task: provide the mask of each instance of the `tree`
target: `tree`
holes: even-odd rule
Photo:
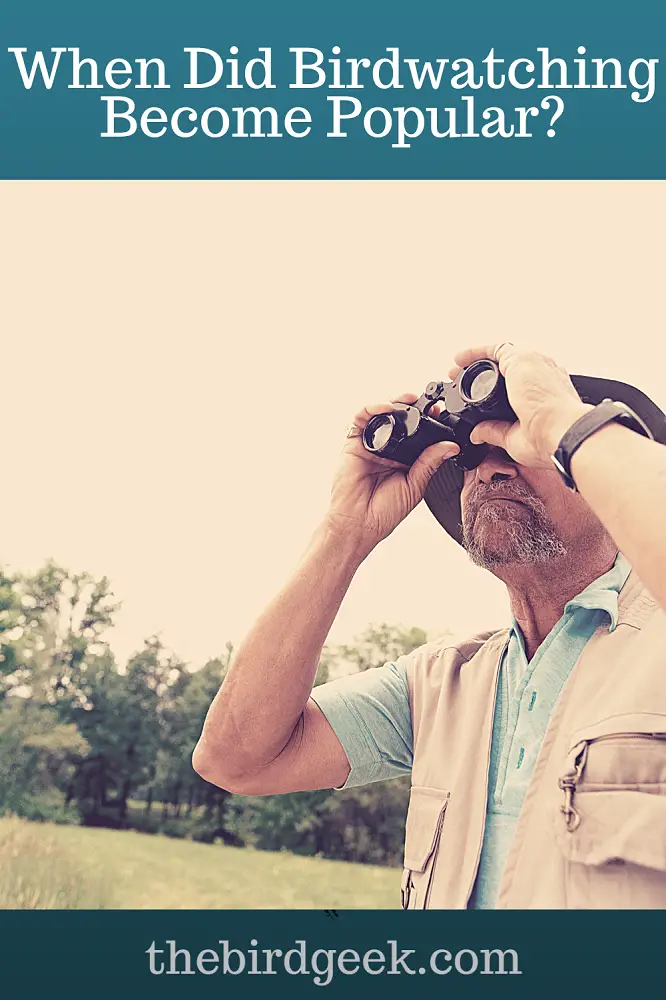
[[[60,722],[57,712],[48,706],[41,706],[20,696],[4,699],[0,706],[0,805],[4,811],[26,813],[33,799],[52,788],[64,789],[79,762],[88,751],[88,746],[74,725]]]
[[[17,667],[17,642],[23,634],[23,629],[26,619],[25,611],[22,606],[16,577],[9,575],[0,568],[0,700],[5,695],[8,686],[7,677],[15,672]]]
[[[113,617],[119,606],[113,599],[108,579],[104,576],[98,580],[86,573],[71,574],[53,561],[49,561],[33,575],[16,575],[8,588],[9,579],[0,580],[0,604],[5,614],[4,621],[12,627],[4,633],[10,636],[8,662],[12,666],[5,670],[4,691],[20,689],[23,693],[50,704],[80,700],[89,657],[100,655],[108,648],[104,635],[113,623]]]
[[[165,713],[170,700],[184,683],[184,664],[163,646],[158,637],[151,637],[130,660],[124,674],[119,673],[110,654],[91,660],[81,698],[71,703],[71,717],[90,745],[90,752],[82,763],[70,790],[70,799],[74,799],[87,825],[124,825],[127,816],[128,800],[132,792],[154,780],[158,755],[165,738],[166,726]]]
[[[198,832],[201,839],[214,840],[219,838],[228,842],[235,841],[226,828],[226,808],[230,793],[201,779],[192,768],[191,756],[202,729],[206,713],[224,678],[231,662],[233,647],[229,642],[222,656],[208,661],[201,669],[185,675],[185,681],[164,712],[165,732],[158,759],[155,785],[147,793],[150,802],[154,796],[162,800],[164,816],[180,818],[182,809],[189,817],[195,807],[204,807]]]

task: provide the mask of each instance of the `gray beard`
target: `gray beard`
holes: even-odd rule
[[[525,487],[522,483],[500,481],[486,485],[469,498],[464,511],[462,524],[463,544],[473,563],[490,570],[510,564],[533,564],[544,563],[567,554],[567,549],[548,515],[543,501]],[[511,504],[482,503],[488,496],[498,491],[523,503],[520,513],[514,511]],[[484,524],[499,525],[495,531],[480,533],[477,528],[482,520]]]

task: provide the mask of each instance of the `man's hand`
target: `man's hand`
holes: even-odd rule
[[[442,461],[458,453],[458,444],[442,443],[427,448],[411,468],[373,456],[364,449],[360,435],[371,416],[391,411],[392,403],[366,407],[356,415],[352,436],[347,438],[333,487],[330,508],[291,578],[253,626],[240,647],[221,688],[211,706],[193,760],[195,769],[207,780],[238,794],[272,794],[342,786],[351,768],[345,750],[321,710],[310,698],[324,643],[352,579],[363,559],[420,501],[430,477]],[[397,401],[411,403],[418,397],[409,394]]]
[[[429,480],[442,462],[456,455],[460,447],[452,442],[444,442],[428,447],[410,468],[398,463],[377,457],[364,448],[361,435],[371,416],[392,411],[392,404],[382,403],[365,407],[356,414],[353,423],[353,434],[347,438],[343,450],[342,459],[334,479],[330,506],[327,516],[328,527],[348,539],[353,539],[363,555],[368,553],[399,524],[422,499]],[[414,403],[418,397],[414,394],[406,394],[393,402]]]
[[[581,401],[566,371],[550,358],[537,352],[521,350],[509,343],[490,345],[465,350],[455,356],[455,367],[448,373],[452,379],[463,369],[478,359],[496,359],[505,378],[508,398],[518,419],[513,425],[503,421],[486,421],[479,424],[471,433],[471,441],[476,444],[486,443],[502,448],[519,464],[532,467],[552,467],[550,457],[556,449],[563,435],[574,422],[590,408]]]

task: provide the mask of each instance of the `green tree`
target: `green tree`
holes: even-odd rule
[[[0,601],[6,614],[9,653],[5,662],[12,664],[4,673],[3,685],[5,692],[18,689],[40,701],[55,705],[61,700],[68,702],[79,700],[89,657],[99,655],[108,649],[105,634],[113,623],[113,617],[119,606],[114,600],[108,579],[104,576],[98,580],[86,573],[71,574],[53,561],[49,561],[33,575],[17,575],[11,582],[10,588],[0,580]]]
[[[17,666],[17,641],[22,637],[26,618],[25,610],[22,605],[16,576],[9,575],[0,567],[0,700],[8,689],[8,676],[15,673]]]
[[[230,793],[201,779],[192,768],[191,756],[202,729],[206,713],[224,678],[231,662],[233,647],[227,644],[224,654],[207,662],[201,669],[185,675],[185,681],[165,710],[165,735],[158,757],[155,786],[147,792],[148,802],[157,797],[163,804],[163,815],[179,819],[182,815],[190,817],[194,809],[198,810],[198,833],[200,839],[233,841],[226,828],[226,808]]]
[[[71,778],[78,764],[88,752],[87,744],[73,724],[62,723],[54,709],[20,697],[9,697],[0,704],[0,810],[24,814],[34,811],[35,799],[53,789],[64,789]]]
[[[164,647],[158,637],[151,637],[130,660],[124,674],[119,673],[110,653],[90,659],[80,697],[70,704],[70,716],[90,746],[90,752],[82,762],[69,791],[69,798],[75,800],[86,824],[120,826],[126,822],[129,798],[133,791],[151,781],[155,776],[156,762],[165,731],[165,708],[182,683],[184,664]]]

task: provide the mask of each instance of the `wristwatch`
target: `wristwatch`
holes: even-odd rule
[[[653,435],[647,426],[634,411],[624,404],[610,399],[605,399],[578,419],[565,433],[551,459],[569,489],[578,491],[571,473],[571,461],[574,454],[584,441],[603,427],[612,422],[617,422],[653,440]]]

